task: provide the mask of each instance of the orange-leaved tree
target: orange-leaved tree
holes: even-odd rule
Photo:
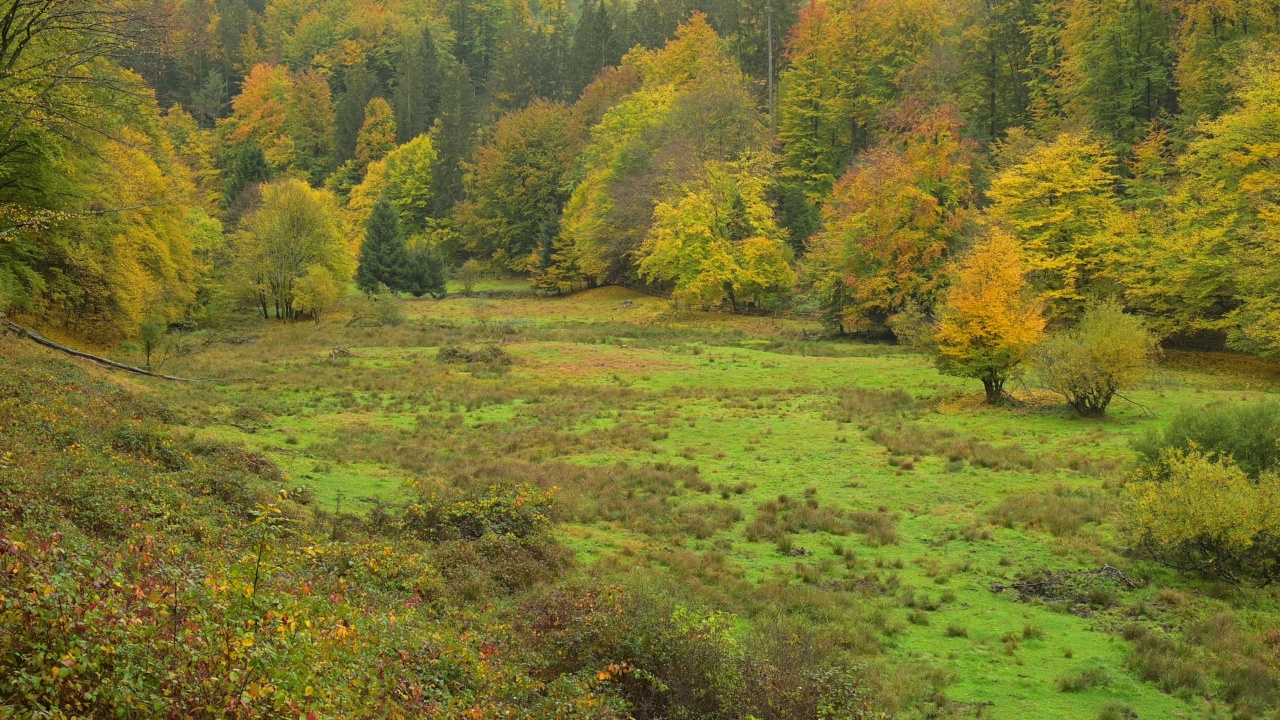
[[[1046,322],[1040,301],[1031,292],[1026,278],[1024,257],[1018,241],[1006,232],[996,229],[971,249],[959,262],[951,284],[943,295],[934,332],[937,366],[945,373],[957,376],[977,378],[983,382],[988,403],[995,404],[1003,399],[1005,381],[1042,337]]]
[[[895,132],[886,136],[878,146],[863,153],[838,183],[824,210],[825,229],[808,240],[808,264],[817,284],[828,321],[839,330],[878,331],[891,323],[891,318],[913,304],[932,309],[943,284],[943,272],[954,251],[963,246],[974,216],[976,159],[973,145],[961,137],[962,122],[954,105],[931,108],[912,103],[895,118]]]

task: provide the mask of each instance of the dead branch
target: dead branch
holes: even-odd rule
[[[146,369],[118,362],[68,347],[47,339],[32,330],[22,327],[11,321],[3,320],[3,326],[21,337],[27,338],[43,346],[54,349],[74,357],[82,358],[103,366],[136,374],[173,381],[184,382],[218,382],[224,380],[217,378],[186,378],[156,373]],[[241,378],[241,380],[249,380],[253,378]]]

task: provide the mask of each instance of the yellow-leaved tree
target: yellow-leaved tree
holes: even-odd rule
[[[776,164],[774,157],[764,154],[751,154],[739,162],[708,162],[702,176],[688,185],[683,195],[673,203],[661,203],[654,209],[654,222],[640,250],[639,274],[648,281],[673,282],[675,299],[705,305],[727,302],[735,310],[741,300],[761,302],[789,291],[795,281],[785,231],[778,227],[766,197],[770,169]]]
[[[1007,232],[995,229],[960,260],[951,284],[943,294],[934,331],[935,359],[940,370],[951,375],[981,379],[988,403],[995,404],[1002,400],[1004,385],[1011,371],[1019,365],[1042,337],[1046,322],[1039,299],[1032,293],[1026,277],[1024,256],[1018,241]]]
[[[296,320],[304,315],[317,316],[340,295],[340,291],[352,278],[353,254],[344,239],[340,210],[335,197],[327,191],[313,189],[301,180],[287,179],[263,186],[261,206],[244,220],[243,228],[235,237],[236,268],[244,295],[258,307],[265,319],[273,306],[276,319]]]
[[[1071,320],[1080,316],[1086,298],[1103,268],[1105,232],[1119,210],[1115,188],[1119,178],[1112,172],[1117,160],[1100,140],[1087,133],[1068,132],[1030,148],[995,177],[988,194],[993,203],[987,211],[994,223],[1019,239],[1026,253],[1029,277],[1046,302],[1048,314],[1055,320]]]

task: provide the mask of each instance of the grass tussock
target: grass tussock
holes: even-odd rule
[[[869,545],[897,544],[899,538],[895,528],[896,517],[886,512],[853,511],[829,504],[823,506],[814,495],[809,495],[803,501],[784,494],[758,505],[753,520],[746,530],[746,540],[753,542],[769,541],[780,542],[789,534],[805,532],[822,532],[840,536],[848,535],[855,532],[864,534]]]
[[[1084,526],[1100,524],[1107,516],[1111,509],[1110,499],[1100,491],[1087,488],[1075,488],[1059,483],[1048,491],[1019,494],[1005,498],[988,512],[988,518],[995,525],[1011,528],[1018,524],[1062,537],[1078,534]]]

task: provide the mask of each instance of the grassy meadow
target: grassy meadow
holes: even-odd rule
[[[469,488],[518,481],[555,489],[558,534],[577,556],[581,573],[608,577],[642,569],[743,619],[788,614],[830,629],[844,647],[869,659],[893,703],[909,715],[944,705],[965,717],[1158,718],[1231,716],[1223,699],[1259,716],[1274,705],[1271,648],[1257,639],[1277,623],[1273,595],[1202,583],[1126,558],[1113,516],[1133,438],[1160,426],[1177,410],[1270,393],[1280,375],[1262,363],[1223,356],[1168,354],[1144,387],[1117,401],[1105,421],[1073,419],[1052,398],[1018,386],[1016,406],[982,406],[980,384],[941,376],[927,359],[893,346],[814,339],[819,328],[798,320],[684,313],[664,301],[611,286],[558,298],[533,297],[513,284],[477,286],[477,296],[408,302],[408,322],[394,327],[348,327],[339,313],[318,324],[252,325],[244,342],[219,344],[165,364],[166,373],[238,379],[234,382],[191,384],[119,379],[173,408],[173,424],[199,438],[242,444],[273,459],[286,472],[286,486],[324,512],[366,515],[402,497],[409,477]],[[1047,572],[1058,573],[1028,592],[997,589]],[[458,362],[437,362],[442,346],[464,350]]]

